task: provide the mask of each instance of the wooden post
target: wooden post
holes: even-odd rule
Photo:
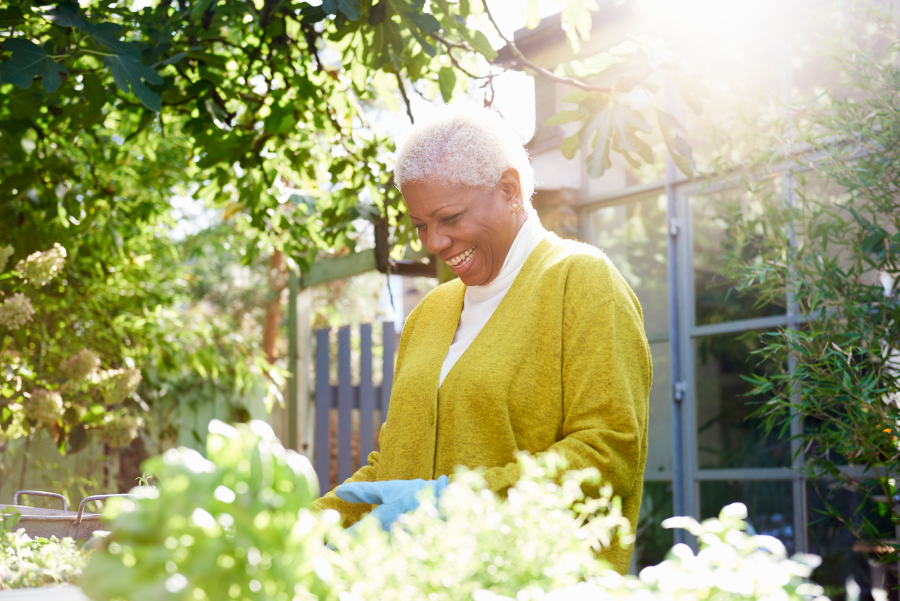
[[[288,318],[288,366],[290,377],[286,384],[284,407],[276,406],[272,409],[271,421],[273,428],[286,447],[305,454],[310,454],[309,443],[312,429],[311,420],[311,400],[310,379],[311,357],[310,339],[311,331],[311,298],[309,290],[299,290],[299,276],[291,271],[288,281],[289,295]]]
[[[390,397],[394,375],[394,361],[395,343],[394,322],[383,322],[383,366],[382,383],[380,388],[381,396],[381,419],[382,423],[386,422]]]
[[[374,421],[375,395],[372,368],[372,324],[360,324],[360,371],[359,394],[359,459],[360,465],[365,465],[369,454],[374,450]]]
[[[337,428],[338,448],[338,483],[342,482],[351,476],[353,472],[352,463],[352,413],[354,402],[351,369],[351,359],[350,326],[344,326],[338,330],[338,424]]]
[[[314,464],[320,483],[320,493],[324,494],[331,489],[330,478],[330,444],[329,437],[330,411],[332,403],[332,388],[330,382],[329,366],[330,360],[330,341],[328,328],[316,331],[317,344],[316,371],[315,429],[314,446]]]

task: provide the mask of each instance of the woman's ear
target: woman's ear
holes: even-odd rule
[[[514,168],[508,168],[501,176],[499,187],[505,201],[512,212],[518,211],[523,205],[519,172]]]

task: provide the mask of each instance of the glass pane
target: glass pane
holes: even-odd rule
[[[638,572],[645,567],[658,564],[665,559],[666,555],[674,543],[674,530],[662,528],[661,521],[673,516],[673,490],[671,482],[645,482],[644,486],[639,520],[637,528],[633,562]]]
[[[654,479],[671,478],[673,469],[672,404],[671,371],[669,359],[670,351],[668,342],[650,344],[653,369],[653,379],[649,402],[649,429],[648,452],[645,470],[646,477]]]
[[[793,554],[795,549],[793,523],[792,482],[788,481],[735,481],[705,481],[700,483],[700,503],[701,519],[717,517],[722,507],[735,502],[740,502],[747,506],[748,514],[748,521],[754,533],[768,535],[778,538],[785,546],[789,555]]]
[[[723,273],[727,251],[728,241],[732,239],[728,226],[728,216],[735,212],[751,215],[762,210],[758,202],[741,190],[730,189],[723,191],[692,198],[690,203],[692,215],[693,265],[696,323],[700,325],[781,314],[785,312],[784,303],[757,305],[758,298],[751,292],[738,292],[734,287],[735,282]]]
[[[847,597],[845,588],[848,578],[852,578],[861,588],[860,601],[889,598],[887,591],[897,584],[890,581],[884,571],[868,561],[871,557],[867,551],[871,546],[856,541],[849,529],[837,519],[824,511],[825,505],[813,485],[809,484],[807,488],[808,540],[810,552],[822,557],[822,563],[813,574],[813,580],[825,588],[825,595],[834,601],[841,601]],[[818,487],[819,491],[836,510],[856,527],[860,526],[863,519],[869,520],[872,524],[886,534],[885,538],[893,538],[890,534],[893,530],[888,517],[879,515],[871,505],[866,508],[861,494],[841,488],[833,488],[821,482]]]
[[[697,443],[698,465],[702,468],[778,467],[790,465],[790,448],[788,442],[779,440],[777,430],[767,436],[758,419],[748,417],[757,405],[765,400],[760,396],[747,396],[753,387],[740,376],[769,373],[780,366],[771,362],[760,363],[761,357],[752,353],[761,347],[759,332],[740,333],[694,338]]]
[[[652,340],[667,336],[668,328],[667,231],[666,223],[667,205],[665,195],[652,195],[637,201],[626,204],[598,209],[589,214],[589,242],[604,251],[635,292],[642,306],[646,332]]]

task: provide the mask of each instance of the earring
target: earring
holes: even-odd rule
[[[515,202],[512,206],[513,209],[517,211],[518,209],[518,204],[516,203]]]

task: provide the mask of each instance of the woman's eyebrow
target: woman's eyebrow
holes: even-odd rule
[[[468,207],[463,203],[457,203],[459,204],[445,205],[434,210],[430,215],[430,216],[434,217],[442,211],[446,210],[455,213],[464,212]]]

